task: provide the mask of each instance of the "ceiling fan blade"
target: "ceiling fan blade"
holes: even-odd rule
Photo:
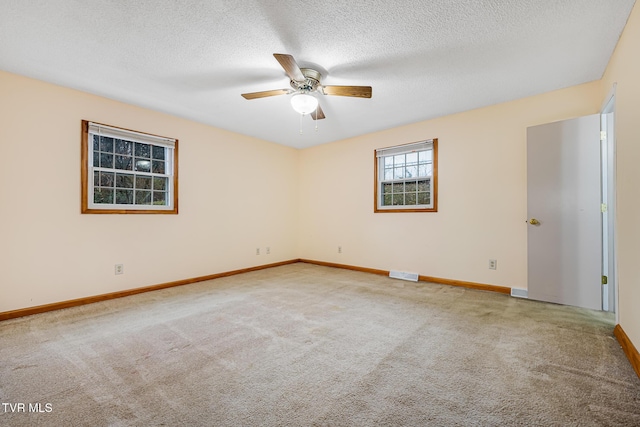
[[[292,55],[284,54],[279,54],[275,53],[277,54],[273,54],[283,68],[290,79],[299,82],[304,82],[306,79],[296,62]]]
[[[321,105],[318,105],[316,110],[310,114],[313,119],[314,120],[318,120],[325,119],[325,116],[323,111],[320,106]]]
[[[241,95],[241,96],[248,100],[260,98],[280,95],[284,95],[290,93],[291,91],[287,89],[277,89],[279,90],[260,91],[262,92],[245,93]]]
[[[372,90],[371,86],[323,86],[322,90],[325,95],[329,95],[344,96],[352,97],[371,98],[372,94]]]

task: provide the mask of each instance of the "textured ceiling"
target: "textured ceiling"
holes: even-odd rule
[[[203,0],[0,0],[0,69],[119,100],[289,146],[301,148],[502,102],[600,79],[633,6],[634,0],[441,0],[404,2],[399,0],[332,0],[318,1]],[[320,121],[317,133],[310,117],[304,117],[301,136],[299,116],[290,108],[288,95],[252,100],[242,99],[241,93],[289,87],[288,79],[272,53],[292,54],[300,66],[312,66],[322,72],[324,85],[371,85],[374,97],[366,99],[318,95],[327,119]]]

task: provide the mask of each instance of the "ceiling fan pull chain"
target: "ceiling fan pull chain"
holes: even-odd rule
[[[302,119],[303,115],[302,114],[298,115],[300,116],[300,121],[299,123],[300,130],[299,132],[301,136],[303,134],[302,125]]]
[[[318,130],[318,124],[319,112],[318,114],[319,106],[319,102],[316,107],[316,113],[315,118],[317,119],[313,121],[315,121],[315,132],[319,131]]]

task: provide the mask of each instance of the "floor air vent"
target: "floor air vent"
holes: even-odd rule
[[[416,273],[404,272],[399,271],[395,271],[391,270],[389,274],[389,277],[399,279],[416,282],[418,281],[418,274]]]

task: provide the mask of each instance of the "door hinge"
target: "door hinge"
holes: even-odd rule
[[[607,136],[607,132],[605,131],[601,131],[600,133],[600,137],[601,141],[602,141],[606,140]]]
[[[603,213],[607,212],[608,208],[607,204],[606,203],[602,203],[601,206],[601,212]]]
[[[602,285],[604,285],[608,284],[608,280],[607,276],[604,276],[603,274],[602,279]]]

